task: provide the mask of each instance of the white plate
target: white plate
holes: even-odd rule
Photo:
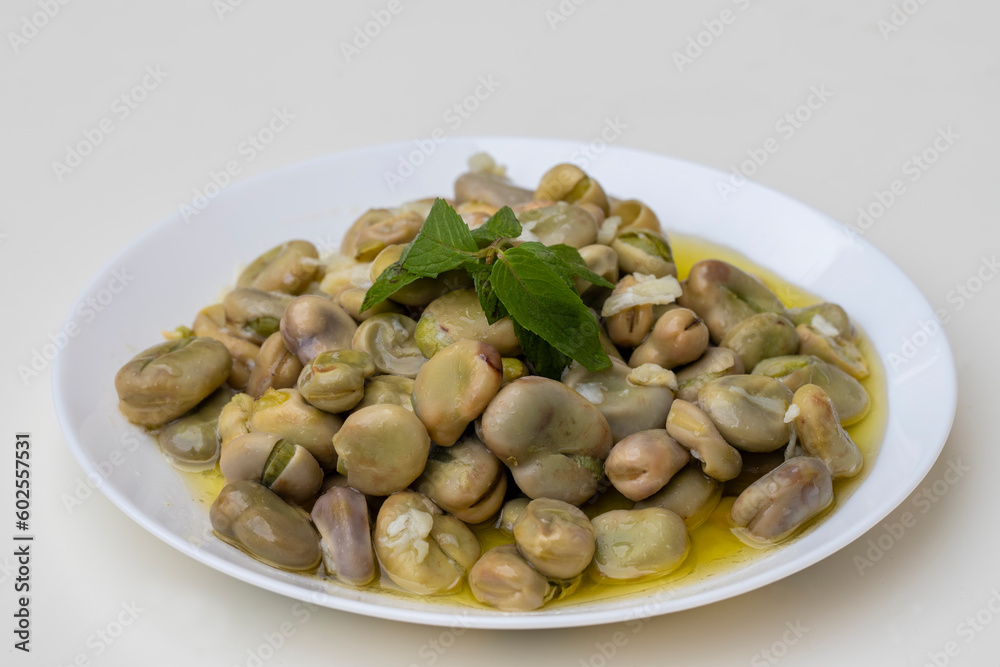
[[[534,184],[549,166],[580,157],[582,145],[564,141],[521,138],[455,138],[444,142],[428,158],[412,143],[375,147],[317,159],[226,188],[186,222],[179,212],[154,226],[114,258],[87,286],[69,317],[81,330],[56,360],[52,387],[60,423],[81,466],[94,479],[105,478],[100,488],[124,512],[165,542],[211,567],[268,590],[338,609],[390,619],[438,625],[490,628],[539,628],[598,624],[687,609],[741,594],[795,573],[844,547],[875,525],[905,499],[926,474],[941,451],[953,419],[956,399],[955,370],[945,334],[917,334],[934,317],[931,307],[908,278],[882,254],[862,239],[851,239],[840,224],[791,199],[750,182],[724,203],[717,187],[728,175],[696,165],[638,151],[609,147],[587,167],[608,192],[643,199],[669,228],[733,247],[795,284],[843,306],[868,334],[883,360],[910,341],[905,365],[886,364],[889,401],[887,435],[873,470],[844,506],[802,538],[738,570],[674,590],[669,596],[634,596],[524,614],[505,613],[347,588],[316,578],[293,575],[260,564],[212,536],[205,508],[192,500],[190,490],[139,429],[127,423],[118,412],[112,377],[136,352],[158,342],[158,331],[189,323],[197,309],[217,301],[239,267],[273,245],[291,238],[309,239],[322,248],[337,244],[346,226],[368,207],[393,205],[411,199],[450,193],[470,154],[486,150],[506,165],[515,183]],[[385,181],[410,155],[424,163],[392,191]],[[84,301],[93,298],[105,306],[91,321],[81,316]],[[121,293],[113,294],[115,271],[128,281]]]

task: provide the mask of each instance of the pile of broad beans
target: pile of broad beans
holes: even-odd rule
[[[869,373],[845,310],[831,302],[790,310],[762,281],[725,262],[708,258],[695,264],[680,284],[669,242],[654,212],[638,200],[615,200],[579,168],[564,163],[548,171],[534,191],[515,186],[487,156],[476,156],[455,183],[454,207],[472,229],[503,206],[511,206],[525,230],[520,239],[573,246],[591,270],[616,285],[613,290],[580,280],[576,289],[597,318],[611,367],[593,372],[573,362],[558,381],[532,374],[509,319],[488,324],[468,276],[459,270],[411,283],[371,310],[359,312],[366,290],[418,233],[430,207],[430,199],[364,213],[346,232],[339,254],[321,259],[312,243],[295,239],[270,250],[249,264],[222,302],[203,308],[190,324],[128,362],[115,377],[122,413],[132,422],[154,429],[163,452],[183,470],[219,469],[227,482],[210,509],[211,526],[219,537],[274,567],[320,574],[360,588],[386,578],[415,595],[441,595],[469,587],[478,601],[503,610],[533,610],[572,592],[584,576],[606,584],[664,577],[682,565],[690,549],[689,531],[703,522],[725,495],[733,496],[732,529],[747,544],[766,547],[787,539],[832,504],[834,479],[859,474],[863,456],[842,427],[865,417],[870,399],[858,380]],[[490,522],[509,542],[484,552],[471,526]],[[594,497],[616,495],[615,509],[595,514]]]

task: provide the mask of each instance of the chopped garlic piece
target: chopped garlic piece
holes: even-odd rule
[[[790,423],[799,416],[800,412],[798,405],[792,403],[788,408],[785,414],[784,419],[784,423]]]
[[[384,541],[385,545],[391,548],[403,547],[410,542],[416,553],[416,563],[423,562],[429,552],[429,544],[427,538],[433,526],[433,518],[430,513],[421,511],[416,508],[412,508],[395,519],[386,527],[386,538]]]
[[[597,237],[597,243],[611,246],[610,245],[616,237],[623,220],[618,216],[610,216],[604,220],[599,229]]]
[[[593,382],[578,384],[574,389],[590,403],[597,405],[601,404],[604,400],[604,388],[600,383]]]
[[[816,313],[812,318],[810,323],[811,327],[824,336],[833,337],[839,336],[840,332],[834,324],[820,314]]]
[[[627,377],[627,381],[633,385],[646,386],[666,387],[674,391],[678,390],[678,385],[676,376],[673,371],[665,369],[656,364],[650,363],[645,363],[632,370]]]
[[[674,302],[683,292],[677,279],[670,275],[659,278],[639,273],[633,274],[636,280],[636,284],[610,296],[605,302],[601,312],[602,317],[608,317],[624,310],[643,305],[666,305]]]

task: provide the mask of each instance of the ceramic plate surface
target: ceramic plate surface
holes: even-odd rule
[[[118,411],[113,376],[135,353],[159,342],[158,332],[191,322],[198,309],[217,302],[240,268],[271,246],[294,237],[311,240],[322,250],[336,246],[349,224],[368,207],[392,206],[408,200],[449,193],[471,154],[486,150],[507,167],[513,181],[531,188],[551,165],[580,159],[582,145],[564,141],[521,138],[452,138],[427,156],[412,142],[353,151],[298,164],[224,189],[212,199],[198,202],[152,227],[114,258],[86,287],[68,319],[81,329],[56,360],[52,389],[60,422],[77,460],[92,479],[103,478],[100,488],[125,513],[168,544],[211,567],[268,590],[329,607],[384,618],[427,624],[491,628],[539,628],[598,624],[687,609],[738,595],[788,576],[836,552],[878,523],[914,490],[941,452],[955,413],[956,381],[952,357],[944,332],[921,336],[922,345],[902,363],[887,364],[888,418],[885,440],[870,475],[841,508],[799,539],[739,569],[689,585],[680,584],[669,596],[632,595],[524,614],[508,613],[344,587],[318,578],[295,575],[264,566],[211,536],[206,508],[193,500],[190,488],[139,429],[127,423]],[[732,247],[783,278],[842,306],[868,334],[881,359],[887,359],[934,317],[932,308],[904,273],[864,239],[850,237],[840,223],[773,191],[749,182],[724,201],[717,186],[729,176],[707,168],[653,154],[610,147],[585,167],[611,194],[642,199],[657,213],[664,227]],[[90,297],[108,305],[93,319],[81,316]],[[112,279],[125,275],[126,287]]]

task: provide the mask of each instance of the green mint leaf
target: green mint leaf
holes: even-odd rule
[[[562,353],[540,337],[529,330],[523,328],[514,321],[513,325],[515,334],[521,344],[522,349],[526,357],[531,360],[535,373],[556,380],[560,380],[563,370],[570,364],[571,359]]]
[[[588,281],[598,286],[610,288],[614,288],[615,285],[599,275],[589,270],[585,262],[580,255],[576,248],[563,244],[556,244],[546,248],[560,258],[567,270],[571,271],[573,275]]]
[[[475,287],[479,297],[480,303],[486,317],[488,323],[492,325],[509,314],[493,288],[492,284],[489,279],[489,273],[481,278],[478,276],[474,279],[475,283]]]
[[[517,238],[522,233],[522,229],[513,212],[507,205],[499,210],[485,223],[472,231],[472,235],[479,248],[484,248],[502,238]]]
[[[575,290],[574,276],[578,276],[595,284],[603,287],[614,288],[613,284],[600,276],[590,271],[576,249],[564,244],[559,244],[547,246],[538,242],[527,242],[518,246],[549,266],[561,276],[566,284]]]
[[[525,249],[523,244],[498,254],[493,264],[490,282],[500,301],[518,325],[540,337],[561,353],[577,361],[593,372],[607,367],[612,363],[600,345],[598,325],[594,317],[562,275],[548,265],[538,260],[537,249]],[[539,361],[529,356],[533,364]]]
[[[470,262],[478,248],[470,230],[459,214],[443,199],[437,198],[434,203],[420,231],[407,248],[400,260],[403,267],[410,272],[423,277],[435,277],[441,273],[458,268]]]
[[[363,312],[380,303],[406,285],[420,278],[421,276],[411,272],[402,267],[401,260],[389,266],[380,274],[366,294],[359,312]]]

